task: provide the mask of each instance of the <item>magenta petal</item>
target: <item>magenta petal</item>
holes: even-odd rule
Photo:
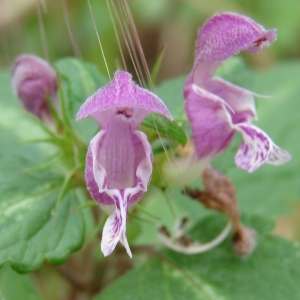
[[[204,24],[199,33],[196,45],[195,60],[193,69],[185,85],[185,90],[192,82],[197,84],[200,86],[205,85],[206,80],[212,77],[221,62],[242,51],[256,52],[268,45],[276,39],[276,29],[266,30],[260,25],[250,18],[243,15],[232,13],[222,13],[211,18]]]
[[[235,160],[238,167],[246,170],[249,172],[253,172],[265,163],[268,163],[277,165],[286,163],[291,158],[289,154],[284,150],[276,146],[267,134],[257,127],[253,125],[244,123],[233,126],[239,131],[243,134],[243,142],[240,147],[236,155]]]
[[[133,197],[129,202],[131,204],[139,200],[142,192],[146,191],[149,182],[151,178],[152,168],[152,150],[145,134],[138,131],[133,131],[128,123],[124,123],[122,119],[111,122],[106,131],[100,131],[91,141],[87,156],[86,167],[86,180],[88,188],[93,198],[101,204],[109,205],[113,203],[105,193],[111,189],[123,189],[137,187],[136,193],[132,193],[132,195],[139,193],[140,197]]]
[[[133,141],[133,136],[134,134],[129,123],[124,122],[121,118],[116,118],[110,122],[102,139],[97,141],[98,146],[97,151],[93,154],[94,158],[94,175],[101,177],[99,173],[102,172],[102,168],[105,170],[107,178],[106,187],[101,186],[102,181],[98,183],[100,192],[107,188],[112,189],[123,189],[127,187],[131,187],[135,185],[135,172],[136,172],[134,163],[135,157],[135,151]]]
[[[223,99],[203,89],[193,85],[192,87],[193,91],[190,91],[185,103],[185,109],[192,128],[192,133],[198,157],[202,159],[209,157],[212,158],[227,148],[234,134],[234,131],[231,126],[230,116],[226,109],[226,104]]]
[[[146,89],[142,88],[133,82],[131,74],[124,71],[117,71],[109,84],[101,88],[86,100],[79,110],[77,116],[77,120],[80,120],[88,116],[92,116],[99,125],[103,128],[105,128],[111,117],[121,112],[126,116],[134,129],[138,127],[146,115],[152,113],[157,113],[165,116],[170,119],[173,119],[163,101],[154,94]]]
[[[242,51],[256,52],[268,45],[276,39],[276,29],[266,30],[260,25],[250,18],[243,15],[232,13],[223,13],[214,16],[205,23],[199,32],[196,47],[195,60],[193,69],[185,85],[185,90],[191,83],[191,81],[201,86],[206,84],[206,80],[212,77],[221,62]]]
[[[236,155],[235,160],[238,167],[246,170],[249,172],[253,172],[266,162],[269,158],[271,154],[272,150],[272,141],[265,133],[255,126],[247,123],[243,123],[235,126],[236,130],[240,131],[243,136],[243,141]]]
[[[206,81],[206,86],[209,91],[223,99],[228,105],[230,108],[229,112],[231,113],[232,123],[240,123],[253,120],[252,119],[257,119],[254,98],[254,93],[248,90],[242,88],[224,80],[220,78],[213,78]]]
[[[100,131],[92,140],[88,149],[86,159],[85,177],[86,181],[87,187],[93,199],[102,204],[107,205],[114,205],[114,201],[106,194],[102,192],[107,186],[107,180],[106,171],[104,167],[95,163],[95,158],[98,151],[98,147],[99,143],[107,131]]]
[[[276,39],[276,30],[266,30],[260,25],[253,20],[246,16],[234,13],[221,13],[223,14],[216,15],[207,21],[199,32],[196,48],[196,59],[198,63],[206,61],[222,61],[243,50],[254,52],[259,50]]]

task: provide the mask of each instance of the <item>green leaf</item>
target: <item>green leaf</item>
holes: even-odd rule
[[[242,299],[253,300],[259,299],[272,300],[290,299],[295,300],[299,299],[300,291],[299,281],[300,277],[299,262],[300,264],[299,247],[267,233],[272,227],[272,222],[259,216],[245,218],[245,224],[255,228],[260,234],[258,238],[258,247],[250,257],[239,257],[233,251],[229,240],[210,251],[199,255],[185,255],[164,249],[159,257],[150,259],[141,266],[129,272],[111,285],[93,300],[126,299],[189,299],[193,300],[210,299],[214,300],[223,299],[238,300]],[[224,224],[219,221],[219,216],[208,218],[201,222],[191,231],[191,235],[201,241],[207,230],[214,234],[220,230]]]
[[[0,207],[1,211],[15,202],[21,201],[30,195],[36,195],[60,185],[63,176],[58,173],[48,170],[37,172],[31,172],[26,170],[35,165],[31,159],[26,158],[26,156],[20,156],[20,153],[11,152],[12,156],[4,155],[0,152],[0,192],[1,194]],[[22,151],[27,148],[21,147]],[[34,154],[37,153],[35,150]]]
[[[176,141],[181,145],[183,146],[187,143],[187,138],[185,133],[182,127],[181,127],[174,121],[170,121],[166,118],[162,116],[155,114],[151,114],[144,119],[141,125],[142,126],[155,131],[162,135],[163,136]]]
[[[54,215],[54,210],[58,194],[57,190],[52,192],[35,198],[31,197],[10,205],[5,210],[1,210],[1,223],[0,232],[1,236],[0,253],[0,265],[9,262],[16,271],[23,273],[32,271],[40,267],[45,260],[55,264],[59,264],[63,263],[71,252],[79,249],[83,243],[84,233],[85,229],[83,216],[81,211],[70,212],[80,205],[76,195],[70,193],[65,198],[57,211]]]
[[[207,293],[198,290],[198,288],[186,283],[187,281],[184,274],[168,264],[163,264],[157,259],[151,259],[142,266],[132,271],[127,273],[124,277],[113,284],[101,294],[93,299],[96,300],[108,300],[117,299],[121,300],[130,299],[141,299],[145,300],[160,299],[180,300],[185,299],[207,300],[212,298],[207,298]]]

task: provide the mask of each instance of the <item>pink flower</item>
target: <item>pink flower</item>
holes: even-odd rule
[[[252,119],[256,119],[256,113],[254,99],[254,93],[213,76],[214,72],[222,62],[240,51],[257,52],[275,40],[276,36],[276,29],[266,30],[251,19],[245,16],[233,13],[222,13],[211,18],[205,23],[199,33],[197,41],[194,66],[185,84],[184,91],[185,101],[185,109],[192,128],[192,133],[198,159],[208,161],[227,149],[236,131],[240,132],[243,137],[243,141],[236,155],[235,160],[237,166],[251,173],[265,163],[276,165],[284,164],[291,159],[289,153],[275,145],[268,135],[257,127],[251,124]]]
[[[109,84],[99,89],[96,93],[89,97],[79,110],[76,120],[80,120],[88,116],[92,116],[101,128],[100,132],[91,140],[86,159],[86,180],[87,186],[92,196],[109,215],[104,227],[101,245],[102,252],[105,256],[109,255],[120,241],[126,249],[129,256],[132,256],[126,237],[126,221],[128,208],[141,199],[151,178],[152,170],[152,151],[146,135],[137,129],[145,116],[151,113],[158,113],[172,120],[172,117],[164,104],[156,95],[134,83],[130,74],[124,71],[117,71]]]

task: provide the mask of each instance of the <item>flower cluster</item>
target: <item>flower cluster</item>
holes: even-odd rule
[[[204,161],[206,166],[215,157],[226,149],[237,131],[243,135],[243,141],[236,155],[235,161],[238,167],[252,172],[265,163],[277,165],[285,163],[290,159],[290,155],[284,150],[275,145],[267,134],[250,122],[257,117],[254,102],[254,93],[212,76],[222,61],[241,51],[257,52],[276,39],[276,30],[266,30],[248,17],[232,13],[225,13],[215,16],[206,22],[200,31],[197,40],[195,62],[184,87],[185,107],[187,116],[191,124],[193,138],[198,162]],[[152,153],[150,145],[145,134],[137,129],[146,115],[154,112],[173,119],[165,105],[156,95],[134,83],[130,74],[124,71],[117,71],[112,81],[87,99],[80,109],[77,115],[77,121],[91,115],[101,129],[91,141],[88,149],[86,161],[86,180],[87,186],[92,196],[109,215],[104,227],[101,245],[101,249],[105,256],[111,254],[119,240],[123,244],[130,257],[131,253],[126,236],[126,221],[128,209],[135,203],[140,200],[150,180],[152,171]]]

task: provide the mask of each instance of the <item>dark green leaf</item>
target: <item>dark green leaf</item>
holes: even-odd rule
[[[187,138],[185,133],[183,129],[174,121],[170,121],[166,118],[155,114],[150,114],[152,115],[147,116],[142,123],[142,126],[155,131],[162,135],[163,136],[176,141],[181,145],[183,146],[187,143]]]

